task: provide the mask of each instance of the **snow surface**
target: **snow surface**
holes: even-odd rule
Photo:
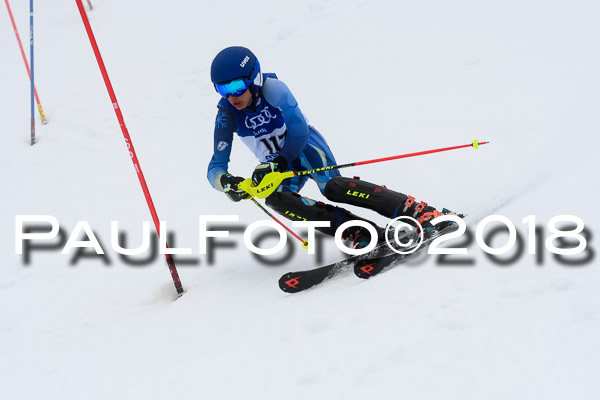
[[[493,142],[477,151],[463,150],[348,169],[344,171],[416,196],[434,205],[467,213],[470,230],[491,213],[509,217],[526,241],[524,217],[534,214],[542,227],[555,215],[569,214],[581,217],[590,233],[589,249],[598,252],[595,235],[600,227],[597,150],[600,143],[599,31],[600,7],[598,1],[369,1],[345,0],[174,2],[95,0],[89,16],[160,218],[167,221],[179,247],[190,247],[199,264],[178,266],[187,293],[178,301],[163,258],[143,267],[124,264],[110,247],[110,221],[117,220],[132,244],[140,242],[142,221],[151,219],[74,1],[35,3],[36,83],[49,125],[37,124],[38,144],[29,147],[29,85],[7,13],[0,12],[1,97],[0,176],[0,388],[3,399],[79,399],[240,398],[263,399],[600,399],[600,275],[595,258],[580,267],[564,266],[544,248],[541,263],[525,252],[507,267],[493,263],[474,243],[468,246],[472,266],[438,266],[433,255],[365,282],[347,275],[295,296],[282,293],[276,281],[285,272],[318,265],[295,244],[294,258],[282,265],[267,267],[242,247],[240,233],[232,233],[237,249],[217,249],[214,266],[198,253],[198,215],[239,214],[242,225],[266,218],[251,202],[234,204],[210,188],[204,173],[212,151],[212,131],[218,98],[209,81],[210,62],[217,52],[228,45],[246,45],[257,54],[265,71],[274,71],[289,85],[312,122],[326,137],[340,163],[468,143],[474,138]],[[15,215],[53,215],[68,236],[79,220],[88,221],[107,252],[110,266],[97,257],[79,260],[74,266],[60,250],[34,251],[29,266],[15,251]],[[231,171],[247,177],[256,162],[239,141],[235,141]],[[11,1],[22,39],[28,37],[28,1]],[[336,261],[342,255],[329,241],[322,262]],[[302,193],[320,199],[317,188],[310,183]],[[374,213],[352,210],[382,222]]]

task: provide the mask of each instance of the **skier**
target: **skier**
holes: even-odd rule
[[[236,202],[249,198],[249,194],[236,186],[245,178],[230,174],[228,168],[234,132],[255,155],[260,162],[252,172],[252,182],[256,187],[268,173],[276,171],[298,171],[315,169],[336,164],[335,158],[323,136],[308,123],[291,91],[274,73],[262,73],[258,59],[249,49],[242,47],[227,47],[216,55],[211,66],[211,79],[215,89],[222,97],[218,103],[214,132],[214,152],[208,167],[208,180],[215,189],[225,192],[228,198]],[[421,223],[426,233],[433,230],[430,220],[446,213],[445,209],[441,212],[423,202],[416,202],[415,198],[359,179],[342,177],[337,169],[310,174],[327,200],[371,209],[388,218],[395,218],[402,215],[411,216]],[[378,233],[378,241],[383,240],[385,230],[370,221],[355,215],[343,208],[310,199],[299,194],[309,176],[296,176],[283,181],[276,191],[266,198],[266,205],[290,220],[330,221],[330,228],[318,228],[321,232],[332,235],[342,223],[352,220],[363,220],[373,225]],[[353,241],[352,248],[364,248],[371,242],[370,230],[356,226],[343,230],[342,239]]]

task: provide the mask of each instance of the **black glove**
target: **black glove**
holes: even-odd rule
[[[241,200],[251,198],[250,194],[238,188],[238,184],[245,179],[241,177],[232,176],[231,174],[223,174],[220,178],[220,183],[229,199],[235,202],[239,202]]]
[[[252,175],[252,181],[254,186],[258,186],[264,177],[269,173],[274,172],[279,172],[287,170],[287,160],[282,156],[277,156],[274,160],[270,162],[257,165]]]

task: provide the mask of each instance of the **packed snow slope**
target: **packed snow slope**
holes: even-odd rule
[[[600,397],[600,307],[597,233],[600,228],[597,149],[600,144],[600,53],[598,49],[600,7],[597,1],[372,1],[344,0],[177,2],[92,0],[91,22],[160,218],[166,221],[178,247],[192,248],[192,255],[180,256],[179,271],[187,293],[178,301],[163,257],[135,267],[121,260],[111,246],[110,221],[118,221],[132,248],[141,244],[142,222],[151,219],[75,2],[35,2],[35,72],[37,88],[50,124],[42,126],[36,115],[38,144],[29,146],[29,84],[7,13],[0,11],[0,149],[0,388],[3,399],[399,399],[596,399]],[[468,149],[359,167],[342,171],[417,197],[434,205],[466,213],[470,232],[488,215],[503,215],[515,224],[523,246],[497,258],[510,261],[503,266],[491,260],[473,240],[457,265],[443,265],[432,255],[364,282],[349,274],[298,295],[281,293],[276,282],[283,273],[341,259],[342,253],[328,240],[320,261],[294,244],[292,258],[268,267],[243,246],[241,232],[231,232],[233,247],[216,247],[213,263],[199,253],[199,215],[240,215],[239,226],[267,218],[252,202],[233,203],[210,187],[204,175],[213,150],[212,133],[218,98],[208,78],[213,55],[228,45],[246,45],[258,55],[264,72],[274,72],[288,84],[311,123],[325,135],[340,164],[472,142],[473,138],[492,142],[476,151]],[[81,220],[89,223],[106,253],[104,258],[61,255],[62,246],[32,252],[29,264],[16,251],[15,215],[52,215],[67,238]],[[561,264],[544,246],[548,220],[557,215],[578,215],[588,231],[588,250],[572,259],[584,260],[578,265]],[[240,141],[235,141],[230,168],[234,174],[249,176],[256,162]],[[521,220],[532,214],[541,228],[537,255],[528,254],[528,228]],[[28,1],[11,1],[22,40],[28,37]],[[315,185],[308,183],[303,194],[322,200]],[[352,211],[384,223],[384,218],[352,207]],[[490,245],[501,248],[508,236],[499,234]],[[463,238],[448,244],[465,247]]]

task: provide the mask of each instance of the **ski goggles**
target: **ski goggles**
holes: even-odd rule
[[[244,79],[238,79],[227,83],[221,84],[215,84],[215,87],[218,93],[225,98],[229,96],[237,97],[244,93],[248,89],[248,85],[246,83]]]

